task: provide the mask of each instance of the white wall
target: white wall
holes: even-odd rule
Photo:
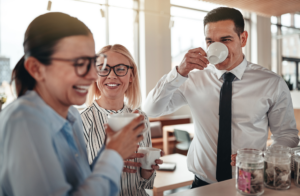
[[[147,10],[144,12],[140,12],[140,58],[141,76],[143,92],[144,96],[150,92],[154,88],[156,84],[162,76],[170,71],[171,67],[171,32],[169,27],[170,13],[170,1],[154,0],[141,0],[140,5],[142,10]]]

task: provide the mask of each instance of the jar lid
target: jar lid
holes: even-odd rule
[[[242,149],[239,149],[237,152],[237,160],[249,162],[247,163],[256,163],[263,162],[262,152],[261,150],[246,148]]]
[[[267,150],[267,151],[276,152],[281,152],[285,153],[283,152],[290,153],[291,153],[291,148],[286,146],[278,145],[272,145],[268,147]]]
[[[283,164],[285,163],[289,163],[291,160],[291,154],[286,152],[280,152],[276,151],[276,152],[269,151],[265,151],[264,154],[264,158],[266,162],[272,162],[283,163]]]
[[[262,151],[257,149],[245,148],[241,149],[240,148],[237,152],[237,155],[250,154],[261,156],[262,155]]]

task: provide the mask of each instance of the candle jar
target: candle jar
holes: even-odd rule
[[[294,182],[297,187],[300,187],[300,150],[298,150],[294,152]]]
[[[264,193],[263,174],[264,160],[262,156],[262,151],[254,149],[241,149],[237,151],[236,164],[236,188],[239,193],[245,195],[261,195]]]
[[[291,185],[291,156],[290,152],[286,151],[275,151],[269,150],[264,153],[264,185],[268,188],[276,189],[280,190],[289,189]]]

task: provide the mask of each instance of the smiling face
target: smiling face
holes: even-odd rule
[[[243,60],[243,54],[242,49],[246,44],[248,35],[247,31],[245,31],[238,36],[237,32],[235,30],[235,25],[233,21],[231,20],[226,20],[222,21],[207,23],[205,27],[205,33],[207,48],[211,43],[216,42],[220,42],[226,45],[228,49],[229,53],[227,58],[222,63],[215,65],[216,68],[220,70],[228,70],[228,71],[233,69],[240,64]]]
[[[126,75],[121,77],[116,75],[112,69],[110,73],[108,76],[104,77],[98,76],[97,83],[98,89],[100,90],[101,94],[101,99],[103,98],[113,100],[118,100],[123,103],[124,98],[126,90],[127,90],[129,85],[132,80],[132,71],[133,70],[129,69]],[[126,57],[121,54],[111,51],[109,51],[105,53],[107,56],[107,65],[111,67],[121,64],[130,66],[130,62],[129,61]],[[104,59],[100,58],[99,58],[96,65],[103,64],[102,60]]]
[[[46,103],[52,107],[68,107],[72,105],[81,105],[85,102],[89,87],[97,78],[96,70],[94,66],[91,66],[89,73],[85,76],[81,77],[76,74],[75,67],[73,66],[73,62],[60,61],[56,60],[52,60],[51,65],[45,66],[41,66],[41,75],[42,77],[38,79],[35,89],[46,102]],[[81,57],[95,57],[95,50],[94,41],[92,35],[87,36],[81,35],[79,36],[72,36],[61,39],[56,46],[54,54],[51,56],[52,58],[73,59]]]

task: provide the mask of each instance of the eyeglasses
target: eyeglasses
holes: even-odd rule
[[[112,67],[108,65],[100,64],[101,65],[97,65],[96,67],[98,75],[102,77],[105,77],[109,75],[112,69],[113,69],[114,73],[118,76],[121,77],[126,75],[128,71],[128,69],[133,69],[133,67],[126,65],[122,64],[118,64],[118,65]]]
[[[51,60],[62,61],[73,62],[73,66],[75,67],[75,71],[76,73],[79,77],[83,77],[87,75],[89,73],[91,66],[95,66],[96,68],[96,62],[98,58],[103,58],[103,66],[106,66],[107,61],[107,57],[106,55],[101,53],[102,54],[97,55],[93,57],[81,57],[73,59],[54,58],[48,58]]]

